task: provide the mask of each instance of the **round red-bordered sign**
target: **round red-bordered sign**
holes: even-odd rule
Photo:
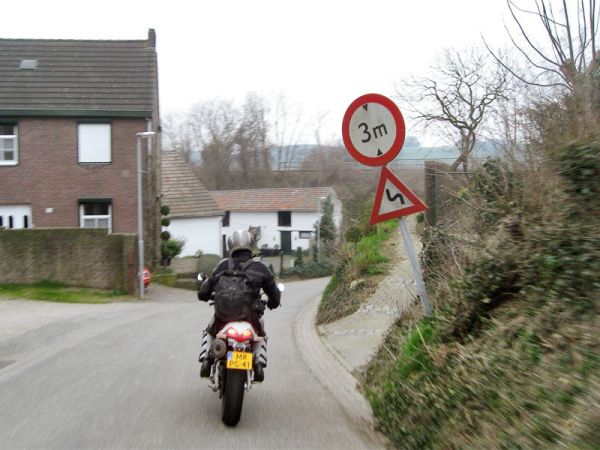
[[[399,153],[404,143],[405,137],[405,122],[399,109],[393,101],[382,95],[373,93],[364,95],[353,101],[345,112],[342,125],[342,132],[344,144],[350,155],[360,163],[370,166],[380,166],[385,165],[394,159]]]

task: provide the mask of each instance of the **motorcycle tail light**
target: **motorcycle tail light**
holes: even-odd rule
[[[233,328],[229,328],[226,333],[228,337],[235,338],[239,337],[237,331]]]
[[[242,335],[245,338],[249,338],[253,337],[253,334],[251,330],[249,329],[248,329],[244,331]]]

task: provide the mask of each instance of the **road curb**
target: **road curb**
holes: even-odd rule
[[[319,336],[315,325],[320,297],[319,295],[307,303],[297,316],[294,329],[295,339],[299,346],[300,353],[313,374],[318,380],[336,399],[348,417],[368,439],[371,444],[368,448],[386,448],[386,441],[383,435],[375,430],[375,420],[372,414],[370,406],[367,401],[357,389],[357,381],[326,347]]]

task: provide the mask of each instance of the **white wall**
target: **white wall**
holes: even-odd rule
[[[0,217],[2,217],[2,226],[7,229],[9,229],[9,217],[12,217],[13,228],[17,229],[24,228],[25,224],[24,216],[28,216],[28,228],[31,228],[33,226],[32,222],[32,218],[31,207],[28,205],[0,205]]]
[[[199,249],[205,254],[213,254],[222,255],[221,244],[222,240],[221,235],[221,216],[214,217],[196,218],[171,218],[169,227],[164,228],[171,234],[172,238],[184,238],[186,242],[180,256],[194,256]]]
[[[250,212],[230,211],[230,226],[222,228],[222,234],[228,235],[236,230],[246,230],[250,227],[261,227],[261,238],[258,243],[259,249],[263,244],[267,244],[269,248],[273,248],[276,244],[281,249],[280,231],[291,231],[292,251],[299,247],[305,249],[309,249],[311,239],[299,239],[299,231],[313,231],[317,218],[316,212],[291,212],[291,227],[282,227],[278,226],[278,216],[277,211],[269,212]],[[312,235],[314,240],[314,231]]]

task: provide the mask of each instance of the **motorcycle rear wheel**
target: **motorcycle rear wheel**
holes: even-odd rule
[[[245,390],[245,384],[247,380],[247,372],[242,370],[226,369],[224,390],[222,398],[222,421],[228,426],[235,426],[240,420],[242,409]]]

